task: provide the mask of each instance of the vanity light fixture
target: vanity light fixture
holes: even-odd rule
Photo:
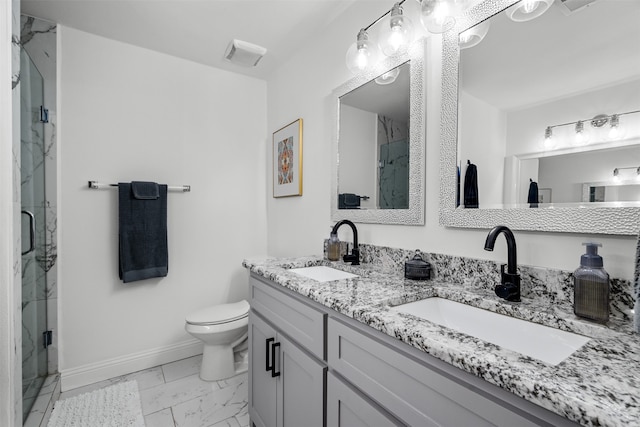
[[[635,170],[636,174],[636,179],[640,180],[640,166],[637,167],[633,166],[634,167],[624,167],[614,168],[613,173],[613,179],[617,182],[620,178],[620,171],[623,170]]]
[[[475,46],[481,42],[484,38],[488,32],[490,25],[490,20],[486,20],[481,23],[474,26],[463,32],[459,36],[459,45],[460,49],[466,49]]]
[[[404,53],[415,40],[414,26],[410,17],[405,14],[402,6],[406,0],[400,0],[394,4],[392,8],[370,24],[359,31],[356,42],[351,45],[347,52],[346,61],[348,69],[355,74],[359,74],[375,66],[377,61],[385,56],[389,57],[398,54]],[[455,16],[461,13],[468,0],[416,0],[420,5],[420,19],[424,27],[431,33],[441,33],[453,29],[455,22]],[[381,25],[377,46],[369,37],[368,30],[377,23]]]
[[[600,114],[590,119],[582,119],[575,121],[555,125],[547,126],[544,133],[544,148],[549,149],[556,145],[552,142],[553,128],[575,125],[575,144],[580,145],[588,143],[590,139],[598,133],[598,129],[603,128],[608,122],[610,126],[608,133],[605,136],[601,131],[597,141],[614,140],[619,140],[624,138],[625,134],[624,129],[620,123],[620,117],[626,115],[640,113],[640,110],[636,110],[622,113],[617,113],[610,115]],[[593,131],[588,130],[585,126],[585,123],[589,123]],[[594,131],[594,135],[590,134]]]
[[[640,177],[640,166],[628,166],[630,167],[622,168],[615,168],[613,171],[613,176],[615,177],[619,175],[621,170],[632,169],[633,169],[636,171],[636,175]]]
[[[505,14],[512,20],[516,22],[523,22],[535,19],[546,12],[552,4],[554,0],[522,0],[505,10]]]

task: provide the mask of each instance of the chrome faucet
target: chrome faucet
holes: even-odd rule
[[[351,254],[346,254],[342,257],[344,262],[351,262],[352,265],[359,265],[359,255],[358,236],[356,227],[354,223],[348,220],[342,220],[336,223],[331,232],[331,234],[337,234],[338,228],[344,224],[348,224],[351,228],[353,233],[353,248]]]
[[[499,225],[493,228],[487,236],[484,249],[488,251],[493,251],[495,242],[500,233],[504,233],[507,242],[508,256],[507,270],[505,273],[505,264],[501,264],[501,284],[495,286],[495,294],[508,301],[520,302],[520,276],[517,272],[517,264],[516,243],[515,238],[512,232],[508,227]]]

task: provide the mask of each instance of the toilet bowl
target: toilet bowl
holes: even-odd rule
[[[239,302],[214,306],[195,312],[186,317],[185,330],[190,334],[204,343],[203,358],[200,373],[200,378],[206,381],[214,381],[228,378],[247,370],[246,354],[248,331],[248,321],[249,303],[244,300]]]

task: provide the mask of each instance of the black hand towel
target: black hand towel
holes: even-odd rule
[[[478,190],[477,177],[477,169],[476,165],[469,163],[467,167],[465,175],[464,188],[464,208],[478,208],[479,204]]]
[[[530,185],[528,193],[527,203],[538,203],[539,201],[539,193],[538,186],[537,182],[531,181],[530,180]]]
[[[167,186],[149,182],[118,183],[119,193],[119,277],[125,283],[156,277],[166,277],[168,272],[167,215]]]

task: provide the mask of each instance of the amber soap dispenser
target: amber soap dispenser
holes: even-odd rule
[[[606,323],[609,319],[609,276],[603,267],[603,259],[598,253],[598,248],[602,244],[594,243],[583,243],[586,247],[586,253],[581,256],[580,266],[574,273],[574,313],[578,316],[599,322]]]

